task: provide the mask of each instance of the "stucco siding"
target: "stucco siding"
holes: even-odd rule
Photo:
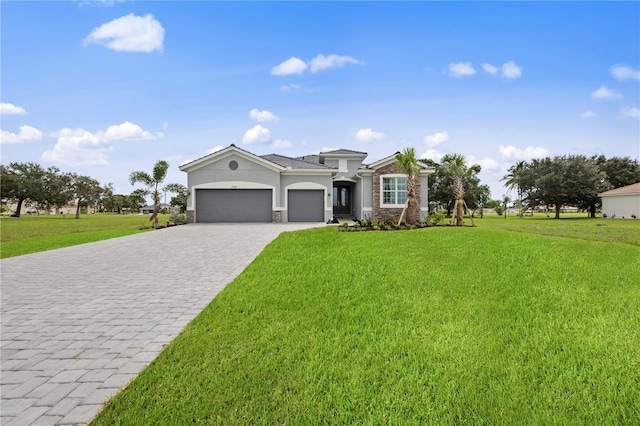
[[[602,213],[607,215],[610,218],[630,218],[634,215],[640,218],[640,194],[633,194],[629,195],[602,196]]]

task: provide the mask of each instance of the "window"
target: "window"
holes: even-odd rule
[[[407,200],[407,178],[404,176],[383,176],[381,179],[381,206],[391,207],[404,206]]]

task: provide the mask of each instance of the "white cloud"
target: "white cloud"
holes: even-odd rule
[[[10,103],[0,103],[0,114],[7,115],[22,115],[26,114],[26,110],[22,107],[16,106]]]
[[[102,135],[94,134],[82,128],[74,129],[64,128],[56,132],[52,133],[52,137],[57,137],[58,141],[52,150],[46,151],[41,156],[43,161],[60,164],[71,165],[107,165],[108,161],[107,152],[112,151],[111,147],[102,145],[103,141]]]
[[[265,128],[260,125],[255,125],[254,127],[246,131],[243,137],[243,142],[247,144],[256,143],[268,142],[271,138],[269,129]]]
[[[283,91],[287,91],[287,92],[293,89],[300,89],[301,87],[300,85],[296,84],[288,84],[290,85],[285,85],[280,87],[280,90]]]
[[[424,142],[427,146],[428,147],[434,147],[443,143],[449,140],[449,136],[448,132],[444,131],[440,132],[438,132],[431,135],[428,135],[424,137]]]
[[[361,129],[356,132],[355,137],[356,141],[361,142],[369,142],[382,140],[386,135],[383,133],[374,131],[370,128],[364,128],[366,129]]]
[[[610,68],[611,75],[618,80],[621,81],[632,79],[635,80],[640,80],[640,70],[635,70],[629,66],[621,65],[617,65]]]
[[[500,145],[498,149],[504,159],[529,160],[535,158],[541,158],[549,155],[549,152],[546,148],[540,147],[527,146],[524,150],[511,145],[506,146]]]
[[[597,114],[590,110],[588,110],[581,113],[581,117],[584,118],[596,118],[597,116]]]
[[[143,16],[135,16],[133,13],[108,22],[93,30],[84,40],[83,45],[87,45],[93,43],[105,45],[108,48],[116,51],[139,52],[151,52],[155,50],[162,51],[163,47],[164,33],[164,29],[160,23],[150,14]]]
[[[442,158],[446,155],[444,152],[439,151],[435,149],[428,149],[420,158],[424,159],[428,159],[432,160],[436,162],[440,162]]]
[[[51,136],[57,138],[57,142],[52,150],[46,151],[42,154],[42,160],[49,162],[68,165],[109,165],[107,153],[114,149],[109,143],[115,141],[142,140],[156,139],[164,135],[160,132],[156,132],[155,135],[128,121],[120,124],[108,126],[105,131],[101,130],[94,133],[81,128],[74,129],[64,128],[51,134]]]
[[[259,111],[260,110],[254,108],[250,111],[249,116],[253,119],[259,122],[274,122],[278,120],[277,116],[271,112],[267,110]]]
[[[467,164],[471,165],[476,164],[480,165],[482,171],[495,171],[500,169],[500,164],[495,159],[488,157],[483,158],[479,160],[472,156],[467,157]]]
[[[470,62],[459,62],[457,63],[452,63],[448,65],[449,74],[453,76],[458,77],[468,76],[476,74],[476,70],[473,67]]]
[[[640,118],[640,109],[639,109],[635,107],[630,107],[632,108],[625,108],[621,110],[621,113],[622,117],[639,118]]]
[[[277,139],[270,145],[272,149],[273,148],[277,149],[281,148],[289,148],[293,145],[291,141],[279,139]]]
[[[0,143],[5,144],[12,144],[31,141],[42,140],[43,134],[41,131],[33,127],[27,125],[19,126],[19,133],[13,133],[6,131],[1,131],[0,136]]]
[[[596,99],[607,99],[605,100],[621,99],[623,95],[618,92],[613,91],[609,89],[604,86],[601,86],[600,88],[595,91],[591,93],[591,98]]]
[[[483,70],[487,73],[492,75],[496,75],[498,71],[498,67],[492,65],[487,63],[483,63],[482,66]]]
[[[211,148],[208,150],[207,151],[207,155],[221,150],[225,148],[221,145],[218,145]]]
[[[287,60],[281,63],[272,69],[271,72],[272,75],[281,75],[302,74],[306,70],[308,66],[305,62],[300,59],[296,57],[292,57]]]
[[[515,61],[509,61],[501,66],[502,75],[504,78],[515,79],[522,77],[522,72],[523,68],[515,63]]]
[[[163,132],[167,132],[169,128],[169,123],[165,121],[165,122],[162,123],[162,126]]]
[[[310,72],[316,72],[325,69],[334,68],[338,68],[342,67],[346,64],[350,63],[355,64],[362,64],[363,62],[356,59],[350,56],[341,56],[333,54],[326,56],[319,54],[310,62]]]
[[[144,130],[139,126],[126,120],[123,124],[109,126],[104,133],[104,141],[133,139],[155,139],[156,137],[149,132]],[[161,133],[156,133],[161,137],[164,135]]]

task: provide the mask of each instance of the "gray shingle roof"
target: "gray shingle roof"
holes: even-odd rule
[[[289,167],[292,169],[312,169],[329,170],[333,168],[331,168],[318,163],[313,163],[308,161],[304,161],[299,159],[288,157],[276,154],[261,155],[260,157],[266,160],[279,165],[283,167]]]
[[[335,150],[327,151],[319,153],[322,155],[329,154],[356,154],[369,155],[365,152],[357,151],[346,149],[339,149]]]
[[[308,155],[297,157],[295,159],[312,163],[316,164],[320,164],[320,162],[319,155],[313,154],[309,154],[311,155]]]
[[[607,191],[598,195],[602,196],[625,195],[640,194],[640,183],[637,183],[623,187],[618,188]]]

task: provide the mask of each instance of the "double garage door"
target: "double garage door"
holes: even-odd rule
[[[196,191],[196,222],[200,223],[211,222],[272,222],[272,189],[203,189]],[[288,222],[324,222],[324,190],[289,190],[288,195]]]

